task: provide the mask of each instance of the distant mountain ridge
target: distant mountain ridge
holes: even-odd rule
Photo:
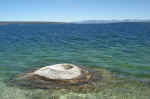
[[[86,20],[78,22],[74,22],[74,23],[81,24],[100,24],[113,23],[127,22],[150,22],[150,19],[125,19],[123,20]]]
[[[66,24],[66,22],[56,22],[42,21],[0,21],[0,25],[11,24]]]

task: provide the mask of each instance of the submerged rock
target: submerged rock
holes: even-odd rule
[[[55,64],[57,65],[46,66],[39,69],[34,70],[30,72],[25,73],[20,75],[18,75],[12,79],[10,83],[13,84],[23,86],[30,88],[35,88],[54,89],[68,89],[74,91],[80,92],[83,91],[83,92],[90,91],[95,91],[98,89],[96,88],[101,89],[106,86],[109,86],[109,84],[108,84],[113,78],[112,74],[109,72],[107,70],[98,68],[98,69],[93,67],[91,68],[87,68],[70,64]]]

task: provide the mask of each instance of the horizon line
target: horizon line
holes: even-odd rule
[[[63,22],[67,23],[71,22],[75,22],[88,21],[119,21],[132,20],[150,20],[150,17],[149,19],[147,18],[143,19],[145,18],[124,18],[122,19],[88,19],[84,20],[83,18],[83,20],[69,21],[60,21],[54,20],[56,21],[51,20],[53,21],[47,20],[42,21],[38,20],[3,20],[1,21],[0,19],[0,22]]]

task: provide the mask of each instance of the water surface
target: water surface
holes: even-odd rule
[[[8,87],[2,82],[8,79],[17,74],[22,73],[27,70],[31,68],[35,68],[58,63],[72,63],[77,65],[90,66],[95,66],[101,68],[105,68],[110,71],[115,72],[119,75],[131,76],[138,79],[148,79],[149,81],[150,73],[150,23],[118,23],[114,24],[15,24],[1,25],[0,28],[0,78],[1,86]],[[8,90],[4,93],[6,94]],[[20,93],[20,89],[18,89]],[[6,97],[3,99],[7,99]]]

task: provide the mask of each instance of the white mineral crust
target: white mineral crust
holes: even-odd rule
[[[46,66],[39,69],[33,72],[33,74],[43,77],[47,78],[48,79],[62,80],[73,79],[78,77],[82,74],[81,69],[81,68],[75,65],[71,64],[55,64],[57,65]]]

